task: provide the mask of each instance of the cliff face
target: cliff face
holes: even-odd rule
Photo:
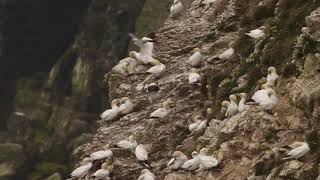
[[[144,4],[144,0],[127,0],[121,1],[117,0],[105,1],[101,0],[83,1],[34,1],[1,1],[1,24],[0,97],[0,125],[2,132],[0,136],[0,179],[43,179],[56,172],[63,176],[67,175],[69,166],[73,163],[72,151],[78,146],[92,137],[91,133],[95,131],[95,123],[100,113],[108,102],[107,89],[103,84],[104,73],[110,71],[113,66],[117,64],[118,60],[126,56],[129,39],[127,34],[134,30],[135,22]]]
[[[319,108],[314,97],[314,90],[319,90],[319,41],[319,35],[317,29],[319,25],[319,1],[292,0],[219,0],[212,5],[207,6],[201,5],[201,0],[194,0],[182,16],[174,19],[167,19],[163,27],[157,31],[157,40],[154,57],[166,65],[166,72],[158,79],[151,78],[145,73],[149,66],[139,64],[136,60],[129,58],[123,59],[107,76],[109,98],[113,99],[127,96],[131,98],[135,106],[134,112],[111,122],[107,122],[101,125],[91,141],[87,144],[79,147],[78,152],[83,157],[96,150],[101,149],[104,144],[109,143],[113,144],[126,138],[130,135],[134,135],[139,143],[143,144],[147,147],[151,164],[158,179],[188,179],[192,180],[197,179],[244,179],[250,176],[255,179],[315,179],[318,175],[319,141],[318,131],[319,123]],[[231,93],[247,92],[251,96],[262,84],[262,77],[267,75],[268,66],[275,66],[280,76],[276,90],[280,101],[273,115],[263,111],[256,106],[252,106],[246,113],[239,114],[229,119],[224,119],[220,113],[221,101],[226,100]],[[219,161],[219,168],[212,171],[199,172],[195,173],[183,171],[171,172],[165,169],[166,165],[174,150],[180,150],[190,157],[190,152],[207,147]],[[132,153],[114,148],[114,164],[113,178],[121,180],[128,179],[136,179],[143,168]],[[200,88],[188,85],[188,77],[191,68],[187,62],[194,47],[201,48],[205,57],[201,69],[202,80]],[[288,161],[281,161],[287,151],[284,146],[290,144],[295,141],[307,141],[311,147],[311,152],[301,159]],[[188,131],[188,123],[195,114],[201,114],[208,119],[208,128],[203,132],[191,135]],[[149,103],[145,88],[152,82],[157,82],[161,89],[161,98],[152,104]],[[149,119],[150,113],[159,107],[165,101],[169,101],[170,111],[169,117],[159,120]],[[218,60],[214,57],[228,49],[229,41],[235,41],[236,56],[229,60]],[[244,34],[262,25],[267,26],[266,36],[262,39],[255,41]],[[236,82],[242,75],[247,75],[249,79],[247,85],[239,89]],[[311,30],[306,34],[301,32],[302,26],[308,26]],[[213,114],[207,114],[207,108],[213,108]],[[183,1],[188,7],[187,1]]]

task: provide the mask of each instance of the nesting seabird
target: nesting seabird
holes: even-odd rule
[[[157,60],[154,60],[152,63],[155,65],[146,71],[148,72],[146,73],[150,73],[156,76],[159,76],[160,75],[165,71],[166,67],[165,65],[161,63]]]
[[[198,115],[194,117],[194,123],[191,123],[189,126],[189,131],[192,132],[196,131],[197,127],[201,124],[202,120],[201,122],[201,117],[202,116]]]
[[[151,168],[150,164],[148,162],[148,153],[146,149],[145,150],[144,145],[140,144],[135,148],[135,155],[136,157],[139,161],[140,162],[146,167],[149,168]]]
[[[287,157],[283,158],[283,160],[292,159],[297,159],[304,156],[306,154],[310,151],[310,150],[309,146],[307,142],[296,142],[291,145],[290,145],[293,149],[287,153]]]
[[[225,117],[230,117],[228,118],[232,117],[232,116],[237,114],[238,112],[237,97],[234,95],[230,95],[229,98],[230,102],[226,101],[223,101],[222,104],[222,108],[223,106],[226,110]]]
[[[130,135],[129,138],[129,140],[121,140],[121,141],[117,143],[117,146],[121,148],[130,150],[130,151],[134,152],[136,147],[137,147],[137,143],[135,139],[134,140],[134,136]]]
[[[266,85],[268,84],[263,84],[261,87],[261,90],[256,91],[252,97],[251,99],[255,101],[255,102],[259,104],[260,103],[264,101],[267,101],[269,98],[267,91],[267,90],[271,88],[268,86]]]
[[[143,169],[141,172],[141,174],[138,179],[139,180],[155,180],[155,175],[148,169]]]
[[[150,117],[153,118],[162,118],[166,117],[169,113],[168,106],[168,102],[163,102],[162,106],[163,104],[163,107],[161,108],[159,108],[151,113]]]
[[[133,39],[132,40],[136,46],[138,46],[140,49],[140,55],[147,55],[151,57],[153,57],[153,49],[154,47],[153,42],[155,42],[155,40],[148,37],[144,37],[141,39],[137,38],[134,34],[130,33],[129,32],[129,36]]]
[[[181,167],[182,168],[186,170],[193,171],[199,168],[200,162],[200,160],[198,152],[194,151],[193,151],[191,155],[192,155],[192,159],[189,160],[184,163]]]
[[[90,158],[84,158],[82,161],[82,166],[81,166],[77,168],[70,174],[72,178],[81,178],[85,176],[91,168],[92,166],[92,159]]]
[[[189,59],[188,63],[193,67],[199,67],[201,65],[202,57],[201,50],[198,48],[194,48],[194,53]]]
[[[233,47],[235,43],[236,42],[232,41],[229,43],[229,49],[228,49],[217,57],[220,59],[223,60],[228,60],[234,55],[235,51],[235,49]]]
[[[198,73],[198,70],[194,68],[192,68],[188,78],[189,82],[189,84],[200,84],[201,77]]]
[[[207,5],[207,4],[211,4],[217,1],[218,0],[203,0],[202,3],[202,4]]]
[[[253,30],[252,30],[248,33],[244,33],[247,35],[255,39],[259,39],[265,36],[264,30],[267,28],[265,26],[261,26],[260,28]]]
[[[203,170],[207,170],[217,166],[218,164],[218,160],[212,156],[209,156],[208,149],[206,148],[202,148],[200,151],[199,157],[200,161],[200,164],[199,171]]]
[[[110,170],[108,165],[106,164],[108,163],[102,163],[101,167],[102,168],[98,170],[93,174],[94,180],[108,180],[110,179],[109,174],[110,176]]]
[[[275,87],[278,79],[279,77],[277,73],[275,68],[271,66],[271,67],[268,68],[267,83],[266,82],[267,86],[271,87]]]
[[[271,111],[277,106],[278,102],[278,100],[276,92],[272,89],[268,89],[267,91],[268,99],[259,103],[259,107],[260,105],[262,109],[266,111]]]
[[[188,159],[186,155],[185,155],[180,151],[175,151],[172,156],[173,157],[167,164],[168,169],[176,170],[180,168]]]
[[[118,104],[120,100],[118,99],[114,99],[111,103],[111,109],[109,109],[103,112],[100,116],[102,120],[102,121],[106,121],[111,120],[118,116],[120,111],[119,110]]]
[[[106,144],[103,148],[103,150],[98,151],[91,154],[90,155],[90,159],[95,160],[100,160],[110,158],[112,157],[113,153],[110,148],[110,144]]]
[[[183,6],[180,0],[174,0],[174,2],[172,6],[170,8],[170,17],[174,17],[180,14],[183,10]]]
[[[143,63],[144,64],[152,64],[155,60],[154,58],[149,55],[139,53],[134,51],[130,51],[129,53],[129,57],[130,57],[139,61]]]
[[[156,83],[152,83],[147,87],[147,91],[149,98],[149,99],[152,104],[154,100],[157,99],[160,95],[160,88]]]
[[[245,103],[247,99],[247,94],[245,93],[240,93],[241,100],[239,101],[238,110],[240,113],[245,111],[249,109],[249,106],[245,104]]]
[[[127,114],[131,112],[133,110],[134,106],[133,104],[128,97],[124,97],[121,99],[121,103],[119,107],[119,111],[123,114]]]

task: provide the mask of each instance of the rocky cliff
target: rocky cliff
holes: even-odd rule
[[[161,77],[154,79],[145,73],[149,66],[139,64],[135,59],[124,58],[106,77],[109,100],[128,96],[135,103],[134,112],[113,121],[103,123],[89,143],[79,147],[75,153],[83,157],[101,148],[107,143],[113,144],[134,134],[137,141],[147,147],[151,164],[157,179],[183,180],[206,179],[236,180],[248,178],[255,179],[285,179],[314,180],[318,177],[319,151],[319,111],[317,95],[320,80],[319,33],[320,14],[319,1],[307,0],[218,0],[213,5],[202,5],[201,0],[183,1],[187,8],[181,16],[173,19],[168,18],[163,26],[157,32],[155,55],[166,67],[166,71]],[[247,92],[250,96],[263,84],[262,77],[266,77],[268,66],[275,66],[280,75],[276,90],[280,101],[273,114],[266,113],[256,106],[252,106],[247,112],[225,119],[220,113],[221,101],[226,100],[231,93]],[[176,171],[172,172],[166,169],[166,164],[175,150],[180,150],[190,157],[190,152],[207,147],[219,161],[219,167],[211,171],[197,172]],[[113,175],[113,179],[137,179],[142,168],[132,153],[114,148]],[[200,70],[202,78],[201,86],[197,87],[188,85],[188,77],[191,68],[187,62],[195,47],[201,48],[205,57]],[[281,159],[288,151],[283,147],[295,141],[307,141],[311,148],[311,152],[301,159],[285,161]],[[188,130],[188,123],[194,116],[199,114],[207,118],[209,127],[203,132],[191,135]],[[151,105],[148,99],[145,88],[155,81],[161,88],[161,98]],[[159,107],[165,101],[169,101],[170,113],[166,118],[159,120],[149,119],[150,113]],[[263,25],[267,27],[265,38],[256,41],[244,34]],[[235,56],[228,60],[219,60],[215,57],[226,50],[230,41],[235,41]],[[237,80],[244,75],[249,77],[245,87],[237,88]],[[212,109],[212,113],[207,112],[208,107]],[[307,31],[300,31],[305,26]]]

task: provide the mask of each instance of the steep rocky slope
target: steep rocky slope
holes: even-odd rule
[[[167,19],[164,26],[157,31],[157,41],[154,56],[167,66],[167,70],[160,78],[153,79],[145,72],[149,66],[139,64],[136,60],[129,58],[124,59],[107,75],[107,79],[110,99],[120,98],[126,96],[130,97],[133,101],[135,108],[133,112],[115,121],[102,124],[92,140],[87,144],[78,148],[76,152],[83,157],[96,150],[100,149],[105,143],[115,143],[131,135],[135,136],[138,142],[147,146],[151,164],[158,179],[233,179],[237,180],[249,177],[266,179],[314,179],[318,176],[319,138],[317,131],[319,126],[318,119],[319,107],[315,106],[315,112],[310,108],[314,106],[312,91],[319,89],[319,69],[319,35],[317,29],[319,25],[319,1],[292,0],[219,0],[211,6],[201,6],[201,0],[194,0],[189,9],[184,12],[182,16],[175,19]],[[221,101],[227,99],[230,93],[247,92],[250,96],[262,83],[261,78],[267,74],[266,70],[269,65],[275,66],[281,76],[276,89],[280,101],[273,115],[267,113],[253,105],[245,114],[239,114],[229,119],[224,119],[219,112]],[[166,164],[174,150],[180,150],[189,156],[193,150],[198,150],[203,147],[208,147],[220,162],[219,168],[209,172],[192,173],[183,171],[171,172],[165,169]],[[137,179],[142,168],[132,153],[114,148],[114,179]],[[187,80],[191,67],[186,63],[194,47],[202,48],[205,59],[201,68],[202,81],[200,87],[189,86]],[[307,141],[311,147],[311,153],[299,160],[281,161],[287,150],[283,148],[294,141]],[[188,132],[188,123],[195,114],[201,114],[209,120],[209,125],[205,132],[193,135]],[[155,104],[150,104],[147,98],[145,87],[153,82],[157,82],[161,87],[161,97]],[[150,113],[161,105],[165,101],[169,101],[170,115],[162,120],[149,119]],[[236,56],[227,61],[217,60],[215,56],[227,49],[230,41],[235,41]],[[267,26],[266,36],[261,40],[255,41],[243,34],[262,25]],[[247,85],[241,89],[235,88],[238,78],[246,74],[250,77]],[[301,32],[302,26],[308,26],[311,32],[305,33]],[[207,108],[213,108],[213,114],[207,114]]]

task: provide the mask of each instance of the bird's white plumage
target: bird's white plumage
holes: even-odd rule
[[[173,154],[176,156],[172,158],[167,164],[168,168],[171,169],[176,170],[180,168],[188,159],[187,156],[180,152],[176,155],[175,154],[176,152]]]
[[[155,180],[155,175],[147,169],[143,169],[145,170],[142,170],[141,174],[138,178],[138,180]]]
[[[230,102],[229,108],[228,106],[226,113],[225,114],[226,117],[232,117],[232,116],[237,114],[238,112],[238,106],[236,102],[236,97],[233,95],[231,95],[229,96]]]
[[[77,168],[70,174],[71,176],[71,177],[75,178],[79,178],[83,176],[88,173],[88,172],[91,168],[92,167],[92,163],[90,162]]]
[[[203,4],[211,4],[217,1],[218,0],[203,0],[202,3]]]
[[[297,159],[303,156],[309,152],[310,150],[309,146],[308,144],[304,142],[301,146],[295,148],[288,152],[287,156],[289,157],[283,158],[284,159]]]
[[[235,51],[234,48],[230,48],[224,52],[217,57],[222,60],[226,60],[230,59],[233,55]]]
[[[111,105],[111,109],[109,109],[103,112],[100,116],[100,118],[104,121],[111,120],[117,117],[118,116],[120,111],[119,112],[119,107],[117,105],[118,99],[116,99],[112,101]]]
[[[205,169],[206,170],[217,166],[218,164],[218,160],[215,158],[211,156],[203,155],[200,154],[199,156],[200,160],[200,166],[202,166],[201,169]]]
[[[90,159],[94,160],[98,160],[105,159],[111,157],[112,157],[113,153],[111,150],[103,150],[95,152],[91,154],[90,155]]]
[[[200,78],[201,78],[199,74],[195,72],[193,72],[189,74],[189,79],[188,77],[189,83],[190,84],[194,84],[200,82]]]
[[[147,70],[147,72],[153,74],[157,76],[162,74],[165,70],[166,68],[164,64],[160,63],[159,65],[156,65]]]
[[[148,159],[148,153],[142,144],[140,144],[136,147],[135,152],[136,158],[140,161],[147,161]]]
[[[94,176],[95,180],[104,180],[109,177],[110,173],[110,171],[105,169],[100,169],[96,171],[93,176]]]
[[[245,93],[241,93],[241,99],[238,106],[238,110],[240,113],[245,111],[249,109],[249,106],[245,104],[247,96]]]
[[[199,168],[200,162],[199,154],[195,152],[193,152],[192,155],[193,158],[189,160],[188,160],[180,167],[186,170],[193,171]]]
[[[124,103],[119,106],[119,111],[123,114],[127,114],[131,112],[133,110],[134,106],[132,102],[131,102],[129,98],[125,97],[121,99],[123,100],[121,101],[124,101]]]
[[[202,121],[201,120],[197,120],[197,121],[189,125],[189,130],[190,132],[194,132],[201,123]]]
[[[134,152],[136,147],[137,147],[137,144],[136,139],[135,141],[131,135],[129,138],[129,142],[128,140],[122,140],[116,144],[118,145],[116,146],[123,148],[123,149],[127,149],[133,152]]]
[[[188,63],[189,61],[189,64],[193,67],[199,66],[200,65],[202,60],[202,56],[201,52],[197,51],[199,52],[196,52],[190,57]]]
[[[183,6],[180,0],[175,0],[174,3],[170,8],[170,17],[174,17],[180,14],[183,10]]]
[[[205,120],[201,121],[201,122],[197,127],[195,131],[198,132],[196,131],[201,131],[207,128],[207,120]]]
[[[150,117],[157,118],[162,118],[166,117],[169,113],[170,112],[167,108],[168,104],[169,103],[165,102],[164,101],[163,106],[162,108],[159,108],[151,113]]]
[[[260,103],[268,100],[269,98],[268,93],[267,95],[267,91],[266,89],[262,89],[257,91],[256,91],[252,97],[252,101],[253,99],[256,103]]]
[[[265,36],[265,32],[264,34],[263,30],[259,29],[254,29],[256,30],[252,30],[248,33],[245,34],[255,39],[261,38]]]
[[[260,103],[259,104],[263,110],[273,110],[277,105],[279,100],[278,99],[275,91],[271,89],[268,89],[267,91],[268,95],[268,99],[265,101],[263,101]]]
[[[270,87],[275,87],[276,85],[277,79],[278,81],[279,75],[277,73],[275,68],[273,67],[269,67],[268,70],[267,81],[266,85]]]

